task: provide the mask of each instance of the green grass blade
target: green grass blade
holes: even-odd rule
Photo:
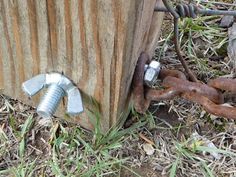
[[[214,177],[214,176],[212,172],[204,161],[201,162],[201,163],[206,173],[209,177]]]
[[[23,137],[20,142],[19,145],[19,154],[21,158],[24,156],[25,150],[25,138]]]
[[[178,157],[172,165],[170,171],[170,177],[175,177],[176,175],[177,170],[177,166],[179,162],[179,155]]]
[[[23,125],[23,126],[21,130],[21,137],[25,136],[25,135],[30,129],[33,123],[33,116],[29,116]]]

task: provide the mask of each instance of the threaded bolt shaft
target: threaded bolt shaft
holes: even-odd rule
[[[41,117],[48,118],[52,116],[55,113],[58,106],[62,98],[65,94],[65,92],[60,86],[53,84],[54,85],[50,85],[46,93],[40,102],[40,103],[37,108],[37,112]]]

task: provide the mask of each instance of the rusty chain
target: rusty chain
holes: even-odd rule
[[[198,82],[193,82],[189,81],[183,73],[177,70],[161,69],[159,74],[158,79],[162,81],[160,85],[164,88],[159,90],[148,87],[150,86],[145,85],[143,80],[145,71],[145,64],[148,64],[150,61],[149,56],[145,53],[141,53],[141,54],[138,60],[134,75],[132,84],[133,90],[134,102],[134,106],[137,112],[144,113],[148,108],[152,100],[153,101],[157,101],[170,100],[176,97],[181,97],[185,99],[199,104],[208,112],[212,114],[220,117],[224,117],[230,119],[236,119],[236,107],[232,107],[224,105],[224,100],[223,91],[236,92],[236,79],[220,78],[211,80],[206,84]]]
[[[178,57],[189,79],[188,81],[186,77],[182,72],[175,70],[161,69],[158,75],[158,79],[162,81],[161,86],[164,88],[157,90],[150,87],[144,83],[145,68],[147,64],[151,62],[148,55],[142,52],[138,60],[133,79],[132,87],[133,87],[134,102],[134,106],[137,112],[144,113],[148,108],[152,100],[158,101],[174,99],[176,97],[181,97],[188,100],[202,105],[205,110],[210,113],[217,116],[228,118],[236,119],[236,107],[231,107],[224,105],[224,96],[222,91],[232,92],[236,93],[236,79],[220,78],[208,81],[208,84],[201,83],[192,72],[189,68],[182,55],[180,46],[179,42],[178,19],[186,17],[191,18],[195,18],[198,14],[211,15],[231,15],[236,16],[236,11],[207,10],[203,9],[199,9],[198,7],[191,4],[186,5],[184,4],[177,5],[175,9],[168,0],[162,0],[166,8],[155,7],[154,11],[159,11],[170,12],[174,18],[174,39],[175,49]],[[154,74],[153,73],[150,74],[149,77]]]

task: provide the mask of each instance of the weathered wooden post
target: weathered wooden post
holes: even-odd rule
[[[130,86],[135,66],[139,55],[142,51],[146,51],[150,55],[152,55],[158,39],[163,17],[162,13],[154,12],[155,4],[162,5],[161,0],[63,0],[0,0],[0,88],[4,94],[21,100],[28,104],[36,106],[39,100],[39,96],[30,100],[23,93],[21,87],[21,83],[40,73],[44,73],[53,71],[62,72],[74,81],[83,94],[83,101],[86,109],[91,106],[89,97],[94,98],[99,104],[102,115],[101,125],[104,130],[106,130],[117,122],[121,115],[127,113],[127,108],[130,102]],[[85,112],[72,120],[80,123],[85,128],[92,128],[91,124]],[[64,104],[62,103],[57,115],[63,118],[64,108]]]

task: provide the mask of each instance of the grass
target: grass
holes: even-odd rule
[[[196,68],[196,73],[201,77],[205,77],[209,78],[224,75],[225,73],[213,68],[214,65],[207,60],[213,56],[225,55],[226,45],[228,41],[227,34],[226,30],[219,27],[214,23],[218,20],[220,20],[219,17],[212,16],[202,17],[195,19],[186,19],[182,20],[179,24],[180,32],[180,37],[182,44],[182,48],[193,63]]]
[[[173,138],[164,140],[165,149],[160,150],[160,155],[164,152],[169,152],[164,154],[169,158],[165,158],[166,161],[171,161],[171,165],[169,169],[169,176],[226,176],[235,175],[235,165],[230,162],[235,160],[235,150],[230,148],[230,143],[226,141],[225,135],[222,134],[222,130],[228,130],[229,125],[234,127],[234,121],[230,121],[223,119],[215,118],[222,123],[219,131],[219,127],[213,124],[214,120],[207,113],[206,116],[209,117],[205,120],[201,118],[202,109],[197,104],[187,103],[181,99],[177,99],[170,102],[166,102],[166,104],[170,105],[170,110],[174,111],[182,122],[182,124],[187,124],[189,134],[178,137],[179,132],[185,128],[180,125],[178,131],[172,131],[169,136]],[[200,16],[195,19],[190,19],[186,18],[179,21],[180,41],[183,54],[190,67],[195,73],[201,81],[206,82],[210,79],[216,77],[230,74],[230,63],[227,57],[227,48],[228,40],[227,29],[222,29],[217,24],[220,20],[220,16],[214,16],[206,17]],[[168,33],[164,32],[162,38],[159,42],[159,47],[157,48],[156,59],[163,63],[166,67],[176,69],[182,69],[178,60],[176,60],[176,55],[173,49],[173,32],[171,31]],[[195,128],[194,124],[200,125],[202,127],[208,126],[207,130],[204,132],[203,136],[209,138],[209,141],[213,141],[218,148],[212,148],[196,144],[191,148],[185,143],[190,139],[192,132],[199,131]],[[221,160],[212,159],[210,153],[218,153],[224,156],[225,161],[221,159]],[[163,31],[169,31],[170,27],[170,21],[167,17],[168,22]],[[213,138],[217,133],[221,134],[218,140]],[[210,3],[205,6],[211,8],[216,8]],[[174,128],[168,125],[169,131]],[[175,147],[174,150],[168,147],[170,146]],[[169,139],[172,143],[166,143]],[[230,131],[234,132],[234,128]],[[225,143],[228,145],[223,145]]]
[[[99,120],[101,118],[99,113],[90,113],[91,116],[96,119],[96,123],[94,132],[89,132],[80,127],[70,126],[70,125],[55,121],[50,128],[40,127],[38,123],[38,118],[33,114],[27,114],[22,117],[22,120],[19,120],[19,115],[15,117],[16,111],[13,105],[10,104],[12,109],[7,109],[6,117],[1,121],[0,138],[0,154],[1,152],[0,161],[0,176],[15,176],[19,177],[28,176],[41,176],[39,175],[53,176],[116,176],[120,174],[121,168],[125,168],[134,173],[134,171],[125,165],[125,164],[129,157],[124,157],[119,155],[118,150],[122,147],[122,143],[125,141],[125,137],[129,136],[133,133],[137,132],[138,128],[147,123],[141,121],[137,122],[132,126],[126,129],[122,129],[121,127],[112,127],[109,132],[105,134],[101,132]],[[41,136],[42,132],[46,134],[46,138]],[[6,99],[4,97],[5,102],[11,102]],[[39,142],[33,142],[31,141],[41,141]],[[3,111],[5,110],[3,104]]]
[[[190,64],[192,71],[193,69],[200,79],[205,79],[206,82],[208,79],[227,74],[229,71],[229,63],[224,59],[216,59],[219,61],[214,61],[214,58],[224,58],[227,54],[227,42],[228,44],[227,30],[219,27],[218,23],[222,17],[216,16],[198,16],[196,19],[186,18],[179,20],[179,36],[181,47],[183,54],[189,64]],[[173,31],[170,30],[169,26],[171,25],[167,24],[172,22],[168,20],[166,27],[164,23],[164,31],[169,31],[171,32],[164,34],[159,42],[159,47],[157,49],[156,59],[162,62],[161,58],[165,59],[168,58],[168,61],[164,61],[164,62],[175,66],[180,64],[178,60],[176,62],[176,56],[173,52],[173,42],[172,44],[173,36]],[[210,2],[207,6],[214,9],[215,8]],[[209,58],[213,58],[213,59],[209,61]]]
[[[204,113],[200,106],[179,99],[153,104],[155,108],[142,116],[132,109],[132,124],[126,128],[120,125],[112,128],[105,134],[101,131],[100,124],[101,115],[97,109],[87,113],[96,128],[92,133],[80,127],[54,119],[52,126],[44,127],[39,124],[40,120],[33,109],[16,101],[0,96],[0,176],[15,176],[19,177],[30,176],[122,176],[180,176],[236,176],[235,125],[234,121],[217,118],[212,119],[209,114]],[[181,20],[179,26],[181,43],[181,47],[190,66],[202,81],[230,73],[227,57],[217,60],[208,59],[213,57],[226,55],[227,31],[218,27],[216,23],[220,17],[199,17],[195,19],[187,19]],[[176,58],[172,42],[173,34],[171,31],[162,35],[156,54],[156,59],[163,63],[165,67],[181,69],[180,63]],[[144,143],[153,143],[154,155],[147,155],[143,148]],[[160,111],[164,107],[168,107],[168,114],[161,116],[155,111]],[[192,135],[197,131],[201,139],[194,139]],[[214,144],[216,148],[207,146],[206,140]],[[211,154],[220,154],[221,158],[216,159]],[[215,121],[222,123],[220,128],[215,125]],[[176,120],[171,120],[171,113],[175,116]],[[140,137],[141,133],[145,138]],[[169,30],[170,25],[166,25]]]
[[[221,149],[204,146],[201,146],[202,143],[196,141],[192,142],[191,147],[188,145],[190,141],[191,140],[189,140],[182,143],[178,142],[175,142],[175,146],[177,154],[178,154],[176,159],[175,162],[172,163],[172,166],[170,172],[170,176],[172,176],[172,177],[176,175],[179,163],[182,163],[183,159],[184,158],[191,161],[196,164],[198,163],[202,172],[202,175],[205,176],[213,177],[215,176],[213,173],[213,172],[207,164],[206,160],[202,158],[197,154],[200,153],[206,153],[204,152],[213,153],[219,153],[229,157],[236,157],[236,153],[229,151],[223,150]],[[182,157],[182,161],[181,159]]]
[[[20,104],[5,98],[0,101],[9,103],[11,108],[1,104],[2,115],[0,133],[0,159],[0,176],[69,176],[126,176],[127,173],[132,176],[144,176],[136,169],[141,165],[147,164],[152,169],[158,168],[163,175],[174,176],[181,176],[185,174],[194,174],[200,176],[213,176],[217,174],[226,174],[226,167],[234,164],[235,155],[235,151],[229,148],[232,144],[225,145],[220,142],[224,142],[224,134],[212,136],[217,131],[213,131],[206,132],[207,137],[216,144],[217,149],[210,148],[192,139],[189,133],[193,126],[193,123],[185,122],[185,126],[183,123],[173,124],[166,119],[161,118],[155,115],[155,111],[149,112],[143,117],[135,112],[133,114],[135,121],[132,126],[125,129],[121,127],[114,127],[106,134],[102,133],[98,125],[93,132],[89,132],[82,128],[61,122],[55,120],[51,127],[42,127],[38,124],[39,119],[32,109],[23,105],[25,112],[18,112],[16,107]],[[148,143],[139,137],[140,132],[149,140],[154,142],[155,153],[150,156],[145,154],[141,144]],[[220,153],[223,158],[212,161],[211,155],[205,155],[201,152],[210,152]],[[90,113],[97,119],[96,124],[99,125],[100,113]],[[149,176],[148,170],[142,168],[142,171]],[[228,138],[235,138],[233,134],[229,134]],[[179,111],[184,111],[183,106]],[[170,112],[174,112],[173,106]],[[164,104],[160,104],[160,109]],[[188,115],[186,113],[178,115]]]

